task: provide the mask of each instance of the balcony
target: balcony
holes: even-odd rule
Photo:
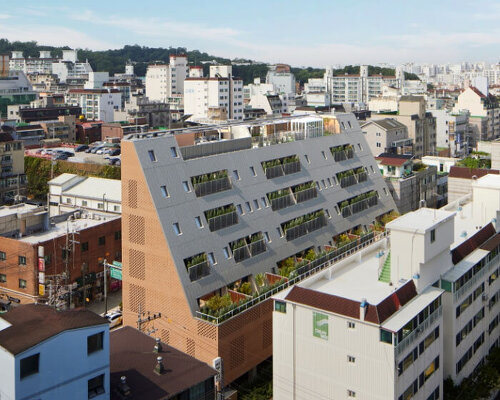
[[[367,180],[367,174],[364,168],[360,166],[360,168],[348,170],[348,171],[341,172],[337,174],[337,178],[342,188],[348,187],[363,182]]]
[[[312,181],[305,184],[296,186],[292,188],[293,193],[297,204],[300,203],[310,200],[317,197],[317,189],[314,182]]]
[[[215,231],[229,227],[238,223],[238,218],[235,207],[233,204],[206,211],[205,214],[209,227],[210,231],[214,232]]]
[[[201,253],[197,255],[184,260],[189,277],[192,282],[196,281],[210,274],[210,269],[206,254],[205,253]]]
[[[232,189],[231,183],[226,170],[213,173],[192,177],[191,180],[195,193],[197,197],[201,197],[212,194]]]
[[[347,144],[346,145],[340,146],[331,147],[330,149],[331,153],[334,157],[334,160],[337,162],[343,161],[354,158],[354,150],[352,146],[353,145]]]
[[[292,241],[309,233],[319,229],[326,226],[326,221],[323,209],[315,212],[307,214],[301,217],[296,218],[281,225],[286,236],[286,241]]]
[[[274,179],[274,178],[299,172],[300,172],[301,168],[300,162],[297,155],[292,155],[294,156],[284,157],[284,158],[267,161],[261,163],[263,169],[266,175],[267,179]]]
[[[355,214],[361,212],[378,204],[378,199],[377,192],[373,191],[357,196],[349,201],[345,201],[340,204],[340,208],[342,216],[346,218]]]
[[[262,233],[258,232],[248,237],[239,239],[229,244],[230,245],[233,255],[235,262],[240,262],[250,258],[258,255],[266,251],[267,249]]]
[[[288,188],[281,190],[276,191],[266,194],[271,204],[272,211],[277,211],[284,208],[291,206],[295,204],[293,199]]]

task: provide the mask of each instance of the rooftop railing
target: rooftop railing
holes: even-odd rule
[[[256,296],[237,307],[218,316],[216,316],[196,311],[196,317],[202,320],[215,325],[219,325],[266,300],[277,293],[285,289],[298,283],[304,279],[317,273],[333,265],[348,256],[351,255],[368,246],[387,237],[388,232],[382,232],[378,235],[368,236],[370,238],[352,248],[348,248],[351,246],[345,246],[346,250],[340,254],[336,251],[332,252],[326,255],[332,257],[318,265],[312,263],[300,268],[296,276],[277,286],[273,287],[269,290]]]

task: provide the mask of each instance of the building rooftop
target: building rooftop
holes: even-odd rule
[[[19,204],[11,206],[4,206],[0,207],[0,218],[15,214],[17,215],[30,213],[36,210],[41,207],[36,205],[21,203],[23,204]],[[42,211],[45,212],[45,210]]]
[[[115,214],[99,213],[91,213],[83,212],[80,218],[68,219],[50,226],[49,230],[33,233],[19,238],[19,240],[26,243],[35,244],[53,239],[67,234],[68,233],[77,232],[86,229],[92,228],[99,225],[121,217]]]
[[[472,179],[472,177],[480,178],[486,175],[491,174],[499,174],[499,171],[494,169],[489,169],[471,168],[455,166],[450,167],[449,177],[451,178]]]
[[[62,195],[67,195],[86,198],[91,198],[101,200],[116,202],[121,202],[121,180],[101,178],[92,177],[88,177],[84,180],[77,183],[69,189],[64,191]]]
[[[77,176],[76,174],[67,173],[64,173],[52,179],[48,182],[50,185],[62,185]]]
[[[401,230],[409,232],[414,232],[423,233],[433,228],[437,225],[452,218],[455,214],[455,212],[438,209],[421,208],[417,210],[406,214],[388,223],[386,226],[389,230]]]
[[[388,130],[397,129],[405,129],[406,125],[403,124],[396,120],[392,118],[383,118],[385,119],[381,119],[371,120],[361,126],[363,127],[372,123],[377,125],[384,129]]]
[[[0,324],[0,346],[10,353],[16,355],[64,331],[100,325],[108,326],[107,320],[88,310],[80,310],[58,311],[51,307],[43,305],[29,304],[13,308],[13,309],[0,317],[0,321],[3,319],[8,324]]]
[[[132,395],[126,399],[140,399],[161,400],[168,399],[216,375],[216,371],[204,363],[162,342],[162,353],[154,353],[155,339],[127,325],[110,333],[110,371],[111,399],[122,399],[115,391],[119,385],[121,376],[125,376]],[[163,374],[159,375],[153,371],[158,356],[162,357],[165,370]]]
[[[489,173],[486,175],[478,179],[473,182],[473,186],[475,187],[488,188],[500,189],[500,175],[498,175],[498,171],[497,170],[497,174],[493,173]]]

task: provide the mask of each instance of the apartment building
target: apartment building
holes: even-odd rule
[[[46,210],[28,205],[23,205],[15,208],[5,208],[0,210],[0,223],[6,226],[0,236],[0,293],[7,295],[22,303],[44,302],[62,308],[83,306],[84,302],[92,301],[103,296],[103,261],[121,260],[121,220],[119,215],[99,212],[76,211],[51,218]]]
[[[78,61],[78,50],[63,50],[62,58],[52,63],[52,74],[56,75],[61,83],[66,83],[71,85],[77,82],[83,86],[88,79],[90,73],[94,71],[88,61],[82,62]]]
[[[80,106],[85,117],[90,120],[100,120],[106,122],[110,122],[114,121],[114,111],[121,109],[121,92],[116,89],[70,89],[66,97],[66,103],[76,106]]]
[[[122,111],[115,111],[115,121],[119,121],[133,119],[137,120],[140,119],[145,119],[146,123],[151,127],[156,127],[161,126],[168,127],[172,121],[172,118],[169,104],[151,101],[147,96],[132,95],[130,101],[126,103]]]
[[[146,94],[150,100],[165,103],[169,103],[169,98],[170,98],[176,95],[184,95],[184,82],[187,77],[189,72],[187,55],[180,54],[178,55],[172,54],[169,58],[169,64],[157,64],[149,65],[146,74],[146,80],[145,84]]]
[[[448,198],[450,202],[455,201],[464,196],[472,192],[472,185],[473,181],[488,174],[499,174],[500,171],[495,169],[477,168],[470,168],[458,166],[451,166],[449,170],[448,181]]]
[[[61,117],[69,117],[73,116],[77,119],[82,113],[81,106],[68,106],[64,104],[64,96],[62,96],[63,101],[63,105],[53,105],[45,107],[33,107],[26,105],[16,105],[8,106],[8,118],[16,120],[16,122],[20,122],[29,123],[33,122],[57,120]]]
[[[469,112],[463,112],[460,114],[452,114],[449,110],[443,109],[437,109],[435,110],[430,110],[431,114],[436,118],[436,145],[437,149],[448,149],[448,156],[461,158],[465,157],[469,154],[469,150],[472,146],[471,129],[469,123]]]
[[[283,261],[311,248],[319,252],[325,248],[334,249],[334,238],[353,229],[363,229],[379,217],[395,209],[395,205],[378,170],[355,117],[351,114],[338,114],[327,119],[328,126],[318,128],[316,120],[306,123],[311,130],[307,133],[291,126],[303,117],[230,123],[219,126],[194,128],[168,133],[151,133],[122,140],[123,212],[123,304],[125,325],[135,325],[138,311],[161,312],[162,317],[153,322],[163,341],[207,363],[220,356],[224,365],[224,384],[228,384],[269,357],[272,353],[271,290],[288,283],[279,273]],[[341,184],[339,173],[356,170],[357,179]],[[311,274],[306,265],[303,274]],[[297,271],[297,280],[304,276]]]
[[[465,91],[460,94],[456,103],[453,109],[454,114],[466,111],[470,114],[469,118],[472,129],[474,144],[481,140],[486,141],[494,139],[500,136],[500,107],[496,98],[490,94],[486,95],[478,89],[474,87],[468,87]]]
[[[14,202],[15,199],[26,195],[27,182],[25,173],[24,172],[24,146],[22,140],[14,140],[9,133],[0,132],[0,164],[1,168],[0,177],[0,200],[1,204],[10,203]]]
[[[394,76],[368,75],[368,66],[361,65],[359,74],[343,75],[337,76],[333,74],[333,67],[327,67],[325,72],[324,79],[328,93],[330,93],[332,103],[362,103],[367,104],[373,98],[379,96],[382,92],[384,86],[392,86],[400,89],[402,78]]]
[[[438,203],[437,187],[438,179],[436,166],[430,166],[414,161],[413,156],[409,155],[399,155],[387,153],[383,153],[376,157],[377,164],[395,201],[398,211],[402,214],[418,209],[424,204],[428,207],[435,208]]]
[[[0,361],[2,368],[0,375],[0,396],[7,399],[18,400],[29,398],[46,399],[58,399],[62,398],[103,400],[110,399],[109,336],[109,328],[107,320],[88,310],[57,311],[53,308],[43,305],[30,304],[16,307],[0,317]]]
[[[74,174],[64,173],[48,182],[49,188],[49,207],[50,215],[54,216],[80,209],[91,211],[121,214],[121,180],[82,176]]]
[[[0,117],[7,118],[7,109],[8,105],[24,104],[28,104],[37,98],[37,94],[23,71],[9,70],[9,57],[5,55],[2,55],[2,69],[0,75]]]
[[[296,94],[296,82],[295,75],[291,71],[290,66],[285,64],[278,64],[276,65],[270,66],[269,70],[266,75],[266,84],[273,84],[274,90],[277,94]]]
[[[9,62],[9,66],[11,70],[23,71],[26,74],[52,74],[52,63],[57,60],[51,57],[51,51],[39,51],[39,57],[33,57],[25,58],[22,51],[12,51],[12,57]]]
[[[387,237],[360,249],[349,257],[340,260],[321,272],[274,296],[273,329],[273,399],[343,398],[374,399],[441,399],[443,394],[443,379],[450,377],[457,384],[483,363],[491,348],[500,345],[499,324],[500,283],[498,279],[500,240],[497,219],[500,208],[500,176],[488,175],[473,182],[473,193],[439,210],[423,208],[386,223]]]
[[[242,120],[244,115],[243,94],[243,81],[237,78],[232,75],[232,66],[210,66],[210,70],[209,77],[200,76],[200,69],[190,72],[191,76],[185,79],[184,86],[184,111],[185,115],[191,115],[191,120]]]
[[[413,154],[413,141],[408,136],[408,130],[405,125],[392,118],[383,118],[385,119],[370,120],[360,126],[365,134],[366,140],[372,153],[376,156],[382,153],[401,154]]]

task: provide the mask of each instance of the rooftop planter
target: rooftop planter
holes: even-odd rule
[[[310,213],[287,222],[282,224],[282,228],[286,236],[287,241],[294,240],[311,232],[317,230],[326,225],[326,221],[323,210],[318,210],[318,211]]]
[[[352,145],[350,144],[345,144],[347,145],[335,146],[330,148],[331,154],[333,155],[335,162],[342,161],[349,159],[352,159],[354,155],[354,150]]]
[[[347,217],[365,210],[378,204],[378,197],[376,191],[371,191],[359,195],[349,200],[346,200],[340,203],[340,207],[341,213],[343,217]]]
[[[297,203],[301,203],[317,197],[317,189],[313,180],[309,182],[292,187],[292,191],[294,195],[295,199]]]
[[[229,204],[231,205],[224,206],[206,211],[205,212],[205,216],[207,220],[209,227],[210,231],[216,231],[234,225],[238,223],[238,218],[234,204]]]
[[[204,252],[199,254],[191,257],[184,260],[189,277],[192,282],[196,281],[210,274],[210,270],[206,255]]]
[[[268,179],[272,179],[280,176],[292,174],[300,171],[301,169],[300,163],[299,159],[297,155],[293,155],[287,157],[266,161],[261,163],[263,169]]]
[[[262,233],[258,232],[248,237],[239,239],[229,244],[234,256],[235,262],[240,262],[251,257],[253,257],[266,251],[267,249]]]
[[[275,211],[294,205],[293,197],[291,197],[289,188],[285,188],[287,189],[283,189],[268,193],[267,192],[267,196],[271,204],[272,211]]]
[[[200,197],[228,190],[232,188],[230,180],[228,176],[227,170],[224,170],[192,177],[191,180],[196,196]]]

